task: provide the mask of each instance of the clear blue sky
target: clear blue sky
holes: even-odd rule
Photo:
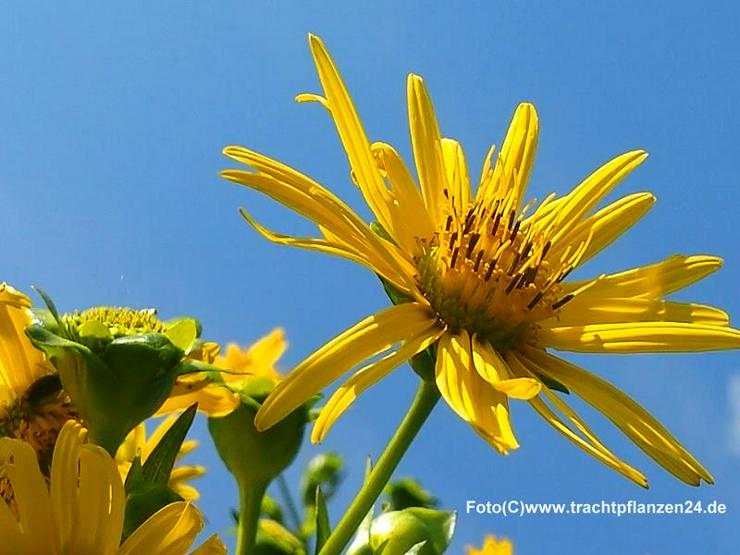
[[[319,90],[305,39],[309,31],[322,36],[339,64],[371,137],[391,142],[409,154],[405,112],[405,75],[413,70],[427,79],[444,133],[462,141],[475,172],[489,143],[499,143],[516,103],[534,101],[541,117],[541,141],[530,193],[540,199],[551,190],[563,193],[608,158],[632,148],[646,148],[652,155],[618,192],[654,191],[659,203],[629,234],[587,266],[580,275],[593,275],[653,261],[674,253],[717,253],[727,258],[724,270],[678,296],[721,306],[739,316],[738,154],[740,79],[740,7],[735,2],[475,2],[435,4],[424,2],[321,3],[224,1],[219,3],[139,2],[94,7],[89,3],[30,2],[0,8],[0,221],[4,279],[25,290],[39,283],[67,310],[98,304],[157,306],[164,318],[188,314],[199,317],[210,340],[250,342],[275,326],[285,326],[291,343],[284,370],[356,320],[388,304],[374,276],[348,262],[268,244],[239,218],[236,207],[244,204],[261,220],[284,231],[306,232],[310,228],[259,196],[218,179],[218,171],[232,164],[219,154],[225,144],[246,144],[302,169],[363,210],[329,119],[320,107],[293,104],[295,93]],[[652,485],[646,492],[579,452],[522,404],[512,410],[522,449],[505,458],[497,455],[441,404],[400,467],[400,474],[414,474],[450,508],[460,511],[454,553],[490,532],[512,538],[518,554],[665,553],[734,553],[739,540],[740,481],[731,385],[738,375],[739,353],[691,355],[571,357],[626,390],[663,421],[714,474],[717,484],[696,489],[683,485],[645,457],[596,413],[582,410],[615,451],[645,471]],[[322,448],[340,450],[349,462],[345,487],[331,506],[334,521],[359,484],[366,454],[377,455],[413,397],[414,378],[405,366],[361,400],[337,425]],[[464,515],[466,499],[488,500],[681,502],[687,499],[718,500],[730,506],[726,516],[498,518]],[[209,531],[223,531],[230,521],[224,500],[236,501],[235,489],[210,448],[200,423],[204,447],[191,457],[213,471],[200,482]],[[320,449],[306,444],[297,465]]]

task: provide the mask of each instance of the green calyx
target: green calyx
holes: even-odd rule
[[[51,300],[42,293],[48,308],[48,312],[39,314],[35,322],[25,330],[35,346],[45,352],[58,372],[64,389],[68,393],[89,431],[91,440],[113,454],[129,432],[139,423],[155,413],[171,393],[176,377],[193,369],[185,354],[197,345],[200,328],[194,319],[183,319],[167,324],[157,321],[152,310],[138,311],[105,307],[59,316]]]
[[[237,409],[225,417],[208,419],[208,428],[221,458],[240,484],[270,482],[289,466],[294,459],[302,442],[305,426],[309,419],[309,409],[305,406],[300,407],[270,429],[261,432],[257,430],[254,424],[254,418],[262,400],[266,397],[267,383],[259,380],[249,388],[255,397],[248,396],[244,390],[240,392],[242,403]]]

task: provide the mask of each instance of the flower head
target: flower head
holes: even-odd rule
[[[34,345],[45,352],[58,372],[63,386],[78,409],[94,441],[113,454],[134,427],[154,413],[172,393],[176,378],[181,374],[192,372],[194,363],[187,355],[199,345],[200,325],[194,319],[185,318],[166,323],[159,320],[154,309],[134,310],[129,308],[101,307],[59,316],[52,302],[45,296],[49,314],[40,313],[38,319],[25,330]]]
[[[30,298],[3,282],[0,286],[0,436],[21,439],[31,445],[37,453],[42,469],[48,472],[55,439],[65,420],[77,418],[77,413],[62,388],[54,367],[48,362],[43,352],[35,348],[23,330],[33,321]]]
[[[33,450],[25,442],[6,438],[0,439],[0,473],[9,479],[14,492],[15,506],[13,511],[0,500],[0,531],[4,539],[0,547],[0,555],[23,555],[77,553],[94,553],[102,555],[121,555],[169,553],[184,555],[202,528],[203,522],[198,509],[186,502],[171,503],[154,514],[121,543],[126,500],[124,486],[114,461],[101,447],[85,443],[86,430],[71,420],[61,430],[54,452],[49,486],[39,469]],[[213,538],[193,554],[227,553],[217,538]]]
[[[256,416],[258,429],[269,428],[308,398],[356,367],[361,368],[325,403],[311,437],[319,442],[334,422],[362,392],[415,355],[430,348],[435,358],[434,379],[447,404],[501,454],[518,447],[509,416],[509,399],[524,400],[566,437],[601,461],[640,484],[647,484],[642,474],[613,455],[556,392],[571,391],[601,411],[661,466],[688,483],[712,482],[711,476],[660,424],[632,400],[605,381],[551,354],[549,350],[622,353],[714,350],[740,347],[740,332],[728,326],[728,315],[715,307],[669,301],[663,297],[718,270],[721,260],[710,256],[675,256],[653,265],[577,282],[565,281],[571,271],[601,251],[644,215],[655,200],[651,193],[636,193],[597,209],[604,197],[647,157],[641,150],[624,153],[596,170],[569,193],[561,197],[551,195],[538,204],[523,202],[540,130],[535,107],[528,103],[518,105],[498,156],[490,149],[474,190],[461,145],[441,135],[424,81],[414,74],[408,77],[408,115],[418,185],[393,146],[369,142],[336,66],[318,37],[310,36],[310,44],[324,95],[299,95],[298,101],[319,101],[331,114],[348,157],[352,177],[377,220],[375,231],[338,198],[312,179],[281,163],[242,147],[226,147],[224,154],[254,169],[223,171],[224,177],[266,194],[319,225],[319,238],[294,238],[267,230],[242,209],[242,214],[256,230],[274,242],[328,252],[360,263],[379,275],[402,302],[356,324],[304,360],[275,389]]]

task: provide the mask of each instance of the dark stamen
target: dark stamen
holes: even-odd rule
[[[511,293],[521,279],[523,276],[522,274],[518,274],[514,276],[514,277],[511,281],[507,287],[505,291],[507,295]]]
[[[446,222],[445,229],[448,233],[450,231],[453,219],[451,215],[448,215]]]
[[[448,250],[452,248],[457,239],[457,231],[451,234],[449,243]]]
[[[528,309],[533,309],[542,298],[545,294],[544,291],[542,291],[538,293],[537,294],[528,305]]]
[[[466,258],[470,258],[471,255],[474,248],[480,237],[480,233],[473,233],[470,238],[468,244],[467,250],[466,253]]]
[[[485,251],[481,250],[478,253],[475,263],[474,267],[474,271],[478,271],[484,252]]]
[[[459,253],[459,247],[455,247],[451,260],[451,267],[454,268],[455,266],[456,260]]]
[[[552,307],[553,310],[556,310],[560,308],[575,297],[575,295],[571,293],[565,296],[553,304]]]

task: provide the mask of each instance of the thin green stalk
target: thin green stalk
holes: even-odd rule
[[[237,533],[236,555],[252,555],[254,548],[257,533],[262,501],[267,488],[268,482],[262,483],[252,481],[250,484],[240,484],[240,509]]]
[[[295,503],[293,499],[285,478],[283,474],[280,474],[277,479],[280,490],[286,504],[290,518],[291,518],[296,529],[301,528],[301,520]]]
[[[420,380],[420,384],[413,402],[408,412],[354,500],[331,534],[322,548],[319,555],[339,555],[352,538],[364,518],[382,492],[403,456],[432,411],[438,400],[440,395],[435,385],[424,380]]]

